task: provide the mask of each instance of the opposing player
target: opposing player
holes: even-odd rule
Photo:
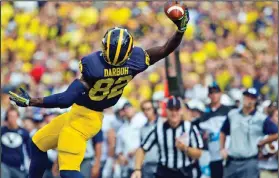
[[[86,141],[95,135],[101,128],[103,115],[102,111],[106,108],[113,106],[121,97],[124,87],[139,73],[145,70],[149,66],[164,58],[174,51],[180,44],[188,23],[189,19],[188,9],[186,7],[183,17],[178,20],[173,21],[178,28],[175,34],[162,46],[155,47],[145,50],[139,47],[133,47],[133,36],[125,29],[116,27],[108,30],[104,36],[102,43],[103,50],[92,53],[82,58],[80,62],[80,69],[83,76],[79,79],[75,79],[70,85],[65,92],[41,98],[32,98],[22,88],[20,96],[10,91],[10,99],[14,101],[18,106],[24,107],[31,106],[49,108],[66,108],[72,106],[70,111],[59,116],[50,123],[37,132],[32,139],[31,148],[31,162],[29,174],[31,178],[41,178],[46,167],[47,159],[47,150],[57,148],[58,150],[58,158],[60,174],[62,178],[82,178],[80,172],[80,165],[84,156],[86,145]]]

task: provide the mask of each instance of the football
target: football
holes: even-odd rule
[[[165,14],[172,20],[178,20],[183,17],[184,13],[184,11],[185,7],[180,3],[174,2],[166,2],[164,8]]]

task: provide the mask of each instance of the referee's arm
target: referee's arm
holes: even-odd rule
[[[135,171],[137,170],[141,170],[142,165],[144,160],[145,152],[149,151],[155,144],[156,142],[156,127],[152,130],[151,130],[146,138],[142,140],[141,147],[137,149],[135,158]]]
[[[204,145],[202,139],[198,130],[197,127],[191,124],[191,128],[189,134],[189,145],[187,145],[180,140],[181,139],[176,139],[176,147],[185,153],[185,154],[193,159],[198,159],[200,158],[202,154],[202,150],[204,147]]]
[[[196,159],[200,158],[200,157],[202,154],[202,149],[204,148],[204,144],[201,136],[199,132],[199,131],[195,125],[191,125],[190,136],[190,145],[186,150],[187,156],[188,154],[191,158]]]

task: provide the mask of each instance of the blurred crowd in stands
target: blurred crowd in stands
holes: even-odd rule
[[[89,2],[53,2],[37,1],[23,2],[19,1],[11,2],[1,2],[1,124],[7,124],[7,111],[11,105],[9,100],[8,91],[16,91],[20,87],[26,88],[32,97],[40,97],[64,91],[70,82],[80,75],[79,70],[79,60],[85,55],[100,49],[102,38],[107,29],[116,26],[126,27],[134,36],[136,46],[147,48],[163,44],[176,28],[165,15],[163,9],[164,2],[157,1],[151,2],[105,2],[99,1]],[[190,21],[185,36],[179,49],[183,80],[185,91],[185,102],[197,101],[196,109],[206,113],[206,107],[210,102],[208,95],[208,86],[215,81],[222,91],[221,103],[231,107],[242,106],[242,91],[253,86],[259,94],[257,106],[261,112],[267,112],[267,108],[272,107],[278,99],[278,7],[275,2],[187,2],[190,12]],[[100,164],[95,167],[93,172],[104,167],[105,163],[110,154],[115,154],[113,145],[117,142],[117,132],[123,123],[123,118],[135,112],[139,113],[138,126],[142,125],[147,120],[141,111],[141,104],[143,100],[153,99],[160,115],[163,110],[158,103],[164,101],[166,90],[166,80],[164,62],[162,61],[151,67],[127,85],[123,93],[123,97],[116,106],[106,110],[102,132],[102,139],[96,139],[98,144],[103,139],[102,153]],[[57,115],[68,110],[56,109],[18,108],[18,116],[10,116],[16,118],[14,122],[24,128],[31,136],[33,131],[41,127]],[[55,166],[56,155],[55,151],[49,154],[50,159],[49,178],[53,177],[51,172],[57,172]],[[134,111],[124,110],[127,99]],[[24,153],[25,170],[28,166],[28,154]],[[99,148],[95,142],[90,149]],[[94,154],[90,152],[90,166]],[[115,167],[114,173],[121,168]],[[190,111],[189,117],[194,117]]]

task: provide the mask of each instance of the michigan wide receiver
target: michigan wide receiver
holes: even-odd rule
[[[189,15],[187,7],[185,7],[183,17],[178,20],[172,20],[178,28],[174,35],[162,46],[155,47],[145,50],[139,47],[134,47],[132,35],[125,29],[116,27],[108,30],[105,34],[102,43],[102,51],[98,51],[90,54],[82,58],[80,62],[80,70],[83,76],[79,79],[75,79],[69,86],[65,92],[41,98],[31,98],[26,91],[21,88],[21,94],[10,92],[10,99],[15,102],[18,106],[25,107],[31,106],[47,108],[67,108],[72,106],[69,112],[64,113],[56,118],[47,125],[41,129],[33,136],[31,146],[31,161],[29,173],[30,178],[41,178],[46,168],[47,160],[47,150],[57,148],[58,152],[58,159],[60,174],[61,178],[82,178],[80,171],[80,165],[83,159],[86,148],[86,141],[98,133],[101,128],[103,115],[103,110],[116,104],[122,94],[124,88],[136,75],[145,70],[151,65],[166,57],[176,49],[180,44],[189,20]]]

